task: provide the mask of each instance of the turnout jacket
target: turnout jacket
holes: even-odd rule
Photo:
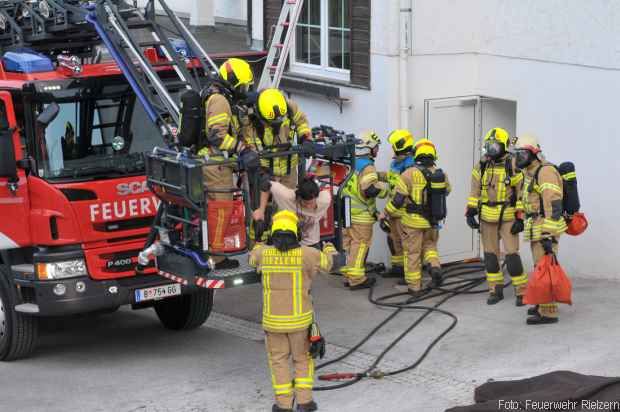
[[[376,207],[376,198],[385,198],[388,193],[388,187],[386,183],[380,181],[380,177],[377,171],[373,160],[366,158],[360,158],[356,164],[356,172],[349,181],[343,192],[345,196],[349,196],[351,200],[351,222],[358,224],[368,224],[373,225],[376,219],[375,216],[377,212]],[[366,197],[364,193],[372,186],[374,186],[379,192],[376,197]]]
[[[256,268],[257,272],[262,274],[263,300],[263,307],[262,324],[265,331],[287,333],[305,330],[312,324],[314,311],[310,291],[313,279],[319,271],[328,273],[332,266],[332,254],[336,252],[333,246],[327,245],[323,252],[307,246],[302,246],[283,253],[273,246],[257,245],[250,255],[249,264]]]
[[[523,211],[523,204],[521,198],[523,175],[516,167],[512,161],[504,157],[496,161],[491,161],[477,165],[472,171],[471,178],[471,187],[467,208],[474,208],[479,211],[481,220],[491,223],[496,223],[500,221],[513,221],[517,211]]]
[[[207,136],[211,133],[217,133],[217,137],[221,138],[221,143],[217,148],[206,146],[200,149],[197,155],[204,156],[210,155],[215,160],[223,160],[223,152],[229,152],[231,153],[236,151],[241,140],[241,124],[238,115],[233,114],[233,111],[229,101],[223,94],[215,92],[207,100],[205,104],[206,118],[205,132]]]
[[[563,183],[561,175],[554,165],[536,160],[524,171],[523,204],[526,215],[525,228],[525,241],[537,241],[547,237],[558,237],[567,230],[567,225],[563,215]]]
[[[288,113],[278,132],[263,122],[256,117],[249,124],[247,128],[244,128],[244,134],[245,144],[258,152],[266,151],[271,152],[285,151],[293,142],[295,128],[299,136],[307,135],[311,135],[311,130],[308,124],[307,116],[300,110],[298,105],[293,100],[287,100]],[[274,176],[285,176],[290,174],[290,170],[298,165],[298,156],[284,156],[270,159],[261,159],[261,166],[270,169],[270,173]]]
[[[430,185],[423,173],[422,166],[416,165],[404,171],[400,176],[397,183],[395,193],[399,193],[405,196],[405,203],[403,207],[399,209],[394,206],[392,196],[386,207],[386,212],[393,216],[398,216],[400,212],[404,212],[401,216],[401,223],[408,227],[416,229],[430,229],[432,226],[428,219],[421,213],[415,212],[411,213],[406,210],[411,203],[423,208],[427,207],[429,203],[427,185]],[[446,191],[449,195],[451,188],[447,174],[445,174]],[[438,170],[436,166],[425,168],[432,173]]]

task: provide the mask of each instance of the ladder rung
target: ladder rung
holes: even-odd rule
[[[296,4],[297,2],[297,0],[287,0],[287,3],[290,4]]]
[[[162,46],[163,44],[162,42],[158,41],[153,41],[149,42],[143,42],[139,43],[139,46],[142,47],[153,47]]]
[[[154,63],[150,65],[153,67],[160,67],[171,66],[175,66],[177,65],[176,62],[172,61],[167,61],[169,62],[164,62]]]
[[[275,44],[274,47],[277,48],[281,49],[285,46],[284,45],[283,43],[277,43],[279,44]]]
[[[183,81],[174,81],[166,82],[165,80],[161,82],[163,83],[165,87],[169,88],[173,88],[190,86],[190,83]]]
[[[283,21],[282,26],[287,27],[291,26],[290,25],[290,22],[286,21],[288,22],[284,22]]]
[[[127,27],[130,29],[138,29],[149,28],[153,27],[153,23],[149,21],[139,21],[141,22],[137,22],[127,23]]]

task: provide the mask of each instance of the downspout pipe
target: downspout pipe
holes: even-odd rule
[[[400,34],[399,55],[399,76],[400,82],[399,86],[400,108],[400,128],[409,130],[409,122],[411,107],[409,96],[409,78],[408,74],[409,66],[409,57],[412,51],[412,27],[413,0],[400,0],[400,21],[399,30]]]

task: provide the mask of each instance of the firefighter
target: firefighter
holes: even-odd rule
[[[451,190],[447,175],[440,169],[436,167],[437,153],[434,145],[429,139],[421,139],[414,145],[415,157],[415,164],[403,172],[397,182],[395,193],[386,206],[386,213],[392,217],[402,212],[401,223],[401,234],[404,253],[404,264],[405,278],[409,293],[415,297],[420,297],[424,292],[422,288],[422,267],[423,253],[427,256],[433,286],[440,286],[442,282],[441,268],[438,253],[436,247],[438,239],[438,226],[440,221],[444,220],[447,214],[446,207],[446,197]]]
[[[375,157],[377,156],[380,143],[380,139],[375,132],[364,132],[355,147],[356,153],[355,172],[347,183],[342,194],[350,199],[351,209],[351,227],[344,229],[343,247],[347,254],[346,265],[341,269],[341,273],[346,277],[350,290],[357,290],[371,287],[376,283],[376,278],[367,278],[365,269],[367,254],[372,243],[373,227],[377,219],[376,198],[385,198],[388,192],[388,184],[379,181],[379,176],[374,164]]]
[[[563,214],[563,182],[559,171],[551,164],[545,161],[536,137],[529,135],[523,135],[518,138],[515,147],[516,166],[524,171],[524,180],[522,197],[526,220],[525,221],[524,236],[525,240],[530,242],[533,260],[537,262],[546,254],[557,254],[559,236],[566,231],[567,227]],[[554,323],[558,322],[558,305],[553,301],[528,310],[530,316],[527,320],[527,324],[533,325]]]
[[[396,130],[389,134],[388,140],[394,152],[394,157],[390,165],[390,169],[387,173],[387,179],[389,186],[390,197],[393,197],[399,177],[404,171],[413,166],[415,162],[413,157],[414,137],[408,130]],[[387,274],[388,277],[397,277],[404,280],[404,271],[403,264],[404,260],[401,236],[400,219],[404,211],[398,210],[392,215],[387,216],[388,223],[390,230],[387,237],[388,246],[390,253],[391,270]]]
[[[294,399],[297,403],[297,411],[313,411],[318,408],[312,397],[314,365],[309,336],[309,329],[313,326],[314,311],[310,291],[313,279],[319,271],[328,273],[332,265],[332,256],[336,251],[332,244],[327,243],[322,251],[299,244],[298,219],[294,212],[283,210],[273,216],[271,231],[271,246],[259,245],[252,251],[249,261],[250,265],[257,268],[257,272],[262,274],[263,296],[263,308],[262,323],[266,336],[266,346],[276,402],[271,411],[278,412],[292,411]],[[295,371],[293,380],[289,364],[291,357]]]
[[[508,155],[510,140],[509,133],[501,128],[492,128],[484,138],[485,155],[479,164],[472,170],[471,189],[467,204],[466,215],[467,224],[473,229],[479,229],[481,234],[489,293],[487,305],[495,305],[503,299],[504,277],[500,264],[500,239],[502,242],[505,254],[505,263],[515,289],[516,306],[523,306],[523,296],[527,285],[528,277],[524,271],[519,252],[519,233],[523,231],[523,204],[519,199],[524,175],[515,167],[513,157]],[[480,222],[476,221],[476,215],[480,215]]]
[[[232,58],[222,64],[219,71],[221,81],[215,83],[208,89],[205,104],[205,131],[206,141],[201,142],[197,155],[205,157],[210,161],[222,161],[234,154],[242,153],[244,158],[250,155],[250,150],[244,148],[243,140],[241,136],[241,113],[239,108],[253,84],[253,73],[249,64],[242,59]],[[233,175],[234,169],[232,164],[225,165],[212,165],[203,167],[203,181],[206,188],[214,190],[231,190],[234,185]],[[219,256],[212,256],[216,269],[229,269],[238,267],[238,261]],[[233,200],[233,193],[213,192],[208,192],[208,200]],[[219,224],[225,224],[224,219],[218,219]],[[226,213],[222,208],[221,213]],[[216,230],[218,234],[222,230]]]
[[[272,153],[285,151],[291,148],[294,141],[294,134],[296,133],[301,143],[305,141],[311,141],[312,135],[306,115],[302,112],[294,101],[285,98],[283,94],[277,89],[267,89],[260,92],[256,100],[254,114],[250,125],[245,133],[245,143],[259,153]],[[298,182],[298,156],[292,155],[260,160],[262,171],[273,179],[294,190]]]

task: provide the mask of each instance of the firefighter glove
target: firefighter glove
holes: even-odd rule
[[[326,344],[324,339],[321,335],[320,330],[317,323],[313,323],[310,327],[309,332],[309,338],[310,342],[309,353],[312,357],[314,359],[318,358],[322,359],[325,355],[326,349]]]
[[[543,248],[546,255],[550,255],[554,253],[553,248],[553,239],[550,237],[546,237],[548,238],[544,238],[541,240],[541,244]]]
[[[478,210],[475,208],[467,208],[466,214],[466,218],[467,224],[471,229],[479,229],[480,227],[479,223],[476,219],[475,217],[478,213]]]
[[[511,234],[515,235],[524,231],[524,223],[523,219],[516,218],[511,227]]]
[[[239,159],[240,167],[248,172],[252,173],[257,172],[260,166],[260,162],[258,153],[246,147],[240,154]]]
[[[219,148],[223,141],[223,138],[220,137],[219,132],[217,129],[212,129],[208,131],[207,136],[207,143],[210,147]]]

